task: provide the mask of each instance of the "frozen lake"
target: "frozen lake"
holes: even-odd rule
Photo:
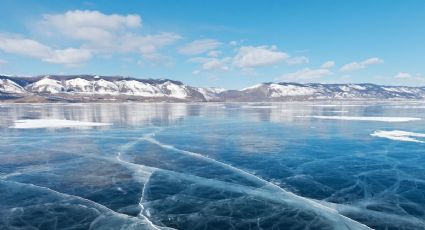
[[[0,229],[251,229],[425,229],[425,106],[421,104],[355,104],[237,103],[212,104],[0,104]]]

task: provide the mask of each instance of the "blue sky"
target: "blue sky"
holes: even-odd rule
[[[332,0],[244,1],[240,0],[188,1],[157,0],[145,1],[97,1],[47,1],[1,0],[0,15],[0,73],[14,75],[69,74],[121,75],[142,78],[171,78],[195,86],[215,86],[238,89],[262,82],[279,81],[335,83],[356,83],[365,82],[394,85],[425,85],[425,71],[424,67],[425,53],[425,13],[425,1],[345,0]]]

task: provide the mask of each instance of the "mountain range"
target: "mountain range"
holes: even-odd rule
[[[305,84],[284,82],[276,83],[263,83],[239,90],[227,90],[220,88],[203,88],[190,86],[178,81],[166,79],[140,79],[127,77],[113,76],[81,75],[50,75],[30,77],[6,76],[0,75],[0,100],[12,102],[115,102],[131,101],[152,102],[268,102],[291,101],[338,100],[420,100],[425,99],[425,87],[391,86],[387,86],[372,84],[331,84],[309,83]]]

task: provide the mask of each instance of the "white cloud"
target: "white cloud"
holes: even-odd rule
[[[375,57],[364,60],[365,61],[360,62],[355,62],[349,63],[341,67],[340,71],[343,72],[351,72],[357,70],[366,68],[368,65],[372,65],[381,64],[385,62],[382,59]]]
[[[291,57],[286,60],[286,63],[290,65],[304,64],[309,63],[309,59],[307,57],[303,56],[300,56],[296,57]]]
[[[188,59],[189,62],[196,63],[204,63],[211,59],[212,58],[204,57],[195,57]]]
[[[22,38],[16,36],[4,35],[0,35],[0,50],[4,51],[4,52],[22,55],[38,58],[42,58],[46,56],[46,54],[51,52],[51,48],[38,42],[33,40]]]
[[[199,39],[201,40],[196,40],[189,43],[178,49],[178,50],[181,54],[188,55],[195,55],[204,53],[208,51],[213,50],[220,46],[221,44],[220,42],[214,39]]]
[[[68,49],[58,50],[53,50],[50,55],[50,56],[45,57],[43,60],[47,62],[62,64],[72,65],[75,64],[79,64],[88,60],[92,57],[90,51],[81,49],[67,48]]]
[[[207,56],[212,57],[216,57],[220,56],[222,52],[218,50],[211,50],[213,51],[209,51],[207,55]]]
[[[96,53],[105,54],[111,54],[115,52],[122,53],[137,53],[141,55],[146,59],[149,59],[150,56],[163,56],[159,53],[162,48],[174,44],[177,40],[181,39],[181,36],[173,33],[162,33],[150,35],[141,36],[133,33],[127,33],[113,38],[110,40],[104,40],[100,42],[87,43],[82,46],[87,49],[91,50]]]
[[[48,31],[49,34],[65,39],[77,40],[82,42],[82,46],[85,50],[89,50],[95,54],[110,56],[114,53],[137,53],[141,55],[144,60],[150,61],[169,60],[169,57],[166,57],[160,53],[160,49],[172,44],[181,38],[179,34],[165,32],[157,34],[141,35],[140,30],[142,26],[142,20],[140,16],[135,14],[120,15],[118,14],[106,14],[96,11],[87,11],[76,10],[74,11],[68,11],[62,14],[45,14],[39,24],[42,31]]]
[[[181,36],[173,33],[159,33],[161,34],[148,35],[144,36],[140,36],[132,34],[128,34],[112,42],[121,42],[116,44],[109,44],[113,47],[119,52],[130,52],[137,51],[142,54],[150,54],[158,52],[162,48],[166,46],[170,45],[174,43],[181,38]]]
[[[205,70],[220,70],[225,71],[229,70],[229,66],[227,65],[230,61],[232,59],[228,58],[219,59],[215,58],[212,58],[212,59],[204,63],[203,62],[202,68]]]
[[[230,57],[226,57],[221,59],[216,58],[212,58],[196,57],[197,58],[193,58],[189,59],[190,62],[199,63],[203,64],[201,66],[202,70],[211,71],[226,71],[230,70],[229,63],[231,62],[231,58]]]
[[[289,58],[289,55],[283,52],[277,50],[276,46],[256,46],[258,47],[250,46],[243,46],[239,48],[237,53],[233,60],[233,64],[237,67],[242,68],[249,68],[263,66],[271,65],[285,60]]]
[[[399,72],[390,79],[391,80],[390,84],[400,85],[419,86],[424,86],[425,84],[425,75],[419,73],[413,74],[405,72]]]
[[[385,62],[382,59],[375,57],[371,58],[370,58],[362,62],[363,65],[368,65],[381,64]]]
[[[200,70],[196,70],[192,71],[193,76],[194,75],[196,75],[200,74]]]
[[[397,78],[402,79],[410,78],[412,77],[410,73],[402,72],[400,72],[393,77]]]
[[[142,24],[140,16],[132,14],[126,15],[119,15],[115,14],[107,15],[97,11],[91,11],[87,10],[83,11],[79,10],[69,11],[62,14],[47,14],[43,15],[43,19],[41,22],[42,28],[54,29],[71,38],[92,41],[110,40],[118,32],[126,31],[128,29],[133,29],[140,28]]]
[[[285,74],[278,79],[279,80],[292,81],[308,81],[313,80],[330,75],[333,73],[328,69],[323,68],[315,69],[306,68],[292,73]]]
[[[333,61],[328,61],[326,62],[321,65],[321,68],[329,69],[334,67],[335,66],[335,62]]]
[[[62,64],[69,65],[75,65],[80,64],[90,59],[91,55],[90,51],[82,49],[69,48],[65,49],[54,49],[37,41],[20,37],[7,35],[0,35],[0,50],[6,52],[40,59],[46,62]]]

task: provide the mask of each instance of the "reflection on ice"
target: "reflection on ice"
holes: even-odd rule
[[[26,119],[22,120],[16,120],[14,121],[14,125],[9,128],[22,129],[28,129],[49,128],[75,128],[90,127],[107,126],[111,125],[113,124],[109,123],[87,122],[71,120],[48,119],[47,119]]]

